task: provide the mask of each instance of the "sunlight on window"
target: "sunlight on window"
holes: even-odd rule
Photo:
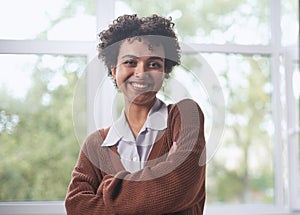
[[[298,12],[299,6],[299,1],[297,0],[284,0],[286,1],[281,1],[281,9],[282,17],[281,21],[282,39],[283,46],[294,45],[298,43],[299,37],[299,29],[298,16],[299,10]]]
[[[50,1],[30,0],[24,1],[14,0],[10,0],[1,5],[0,10],[0,26],[1,30],[0,37],[2,39],[37,39],[60,40],[73,40],[94,41],[96,38],[96,21],[94,11],[93,0],[85,1],[79,1],[75,4],[67,0],[54,0]]]
[[[34,64],[37,60],[37,56],[33,55],[28,55],[24,56],[20,55],[1,55],[1,62],[2,70],[0,73],[0,79],[1,91],[5,90],[10,96],[22,99],[25,97],[26,93],[31,85],[31,78],[32,72],[34,68]]]

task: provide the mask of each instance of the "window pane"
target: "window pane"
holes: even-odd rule
[[[167,0],[163,1],[159,0],[153,0],[150,5],[149,2],[145,0],[138,1],[132,0],[117,0],[115,14],[118,16],[127,13],[137,13],[140,15],[149,15],[156,13],[165,16],[172,16],[181,39],[191,42],[210,43],[224,44],[226,43],[249,44],[269,44],[270,39],[269,12],[269,0],[240,0],[230,1],[216,0],[208,1],[190,0],[186,1],[178,0]]]
[[[63,200],[69,183],[71,173],[76,161],[80,147],[75,137],[72,120],[73,91],[79,77],[86,64],[86,57],[82,57],[42,55],[0,55],[0,62],[2,69],[0,73],[0,95],[1,99],[0,108],[0,155],[1,159],[0,168],[0,201],[49,200]]]
[[[94,0],[29,0],[25,1],[13,0],[7,1],[1,0],[0,15],[0,39],[37,39],[60,40],[96,40],[96,23],[94,15],[95,13]]]
[[[286,1],[281,1],[281,10],[282,14],[281,19],[282,40],[282,44],[285,46],[290,45],[294,45],[298,44],[299,36],[299,1],[297,0],[284,0]]]
[[[225,127],[222,140],[222,144],[213,158],[209,161],[207,171],[208,171],[207,190],[208,203],[229,203],[233,204],[246,203],[274,203],[274,193],[273,150],[272,139],[274,127],[272,119],[271,101],[272,91],[270,67],[269,62],[269,58],[257,55],[253,56],[215,54],[203,54],[204,57],[212,67],[219,78],[225,96],[226,110]],[[196,72],[198,68],[193,68]]]

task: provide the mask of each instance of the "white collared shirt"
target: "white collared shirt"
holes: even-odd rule
[[[167,124],[168,112],[166,104],[157,98],[155,103],[149,112],[146,120],[143,126],[138,134],[136,138],[134,136],[125,116],[124,110],[123,110],[119,119],[114,122],[111,127],[101,147],[107,147],[117,145],[117,149],[121,159],[122,164],[126,170],[132,173],[137,171],[143,168],[146,162],[156,138],[158,131],[163,130],[167,128]]]

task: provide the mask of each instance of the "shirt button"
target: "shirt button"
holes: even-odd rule
[[[133,161],[137,161],[138,160],[137,157],[133,157]]]

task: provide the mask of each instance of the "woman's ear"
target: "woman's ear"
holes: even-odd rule
[[[110,72],[111,70],[111,73],[115,87],[118,88],[116,78],[116,67],[114,66],[112,66]]]
[[[111,67],[111,73],[114,80],[116,80],[116,67]]]

